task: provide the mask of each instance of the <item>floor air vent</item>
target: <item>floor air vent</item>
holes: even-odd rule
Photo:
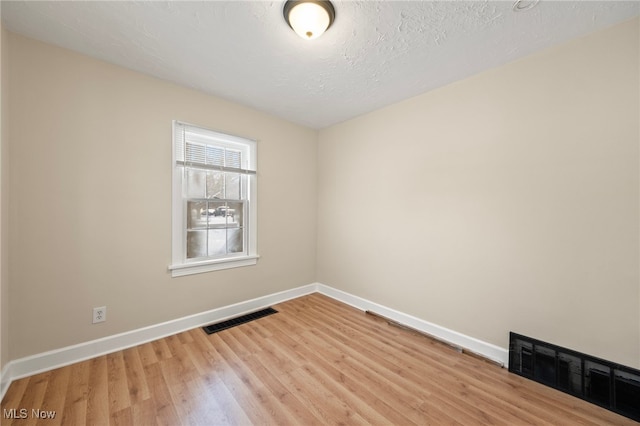
[[[252,321],[278,312],[278,311],[270,307],[265,309],[244,315],[214,324],[202,327],[207,334],[212,334],[232,327]]]
[[[510,336],[509,355],[509,371],[577,397],[637,421],[640,421],[640,371],[608,361],[511,332]]]

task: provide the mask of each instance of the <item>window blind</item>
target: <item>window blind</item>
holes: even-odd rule
[[[238,148],[234,147],[233,137],[179,122],[174,122],[175,140],[175,156],[177,165],[191,168],[238,173],[249,175],[256,174],[256,170],[249,167],[249,159],[242,155],[239,142]]]

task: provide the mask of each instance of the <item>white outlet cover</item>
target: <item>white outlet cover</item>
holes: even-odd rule
[[[93,308],[93,318],[92,323],[97,323],[106,321],[106,307],[104,306],[102,307],[97,307]]]

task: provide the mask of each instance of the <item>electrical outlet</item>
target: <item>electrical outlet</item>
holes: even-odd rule
[[[95,323],[93,324],[106,321],[106,306],[101,306],[103,307],[94,307],[93,310],[93,321],[91,322]]]

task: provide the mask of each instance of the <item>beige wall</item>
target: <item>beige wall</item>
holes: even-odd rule
[[[9,322],[8,276],[8,196],[8,88],[8,59],[7,34],[0,24],[0,372],[9,360],[8,344],[9,334],[8,326]]]
[[[474,337],[506,348],[511,330],[640,368],[639,195],[639,25],[637,19],[321,131],[319,140],[318,281]]]
[[[23,37],[9,33],[10,87],[9,111],[11,116],[10,235],[10,355],[13,359],[154,324],[314,282],[316,254],[316,173],[317,133],[251,109]],[[167,267],[171,260],[171,121],[175,119],[258,140],[258,205],[259,215],[258,248],[261,258],[256,266],[171,279]],[[92,307],[107,305],[107,323],[91,325]]]

